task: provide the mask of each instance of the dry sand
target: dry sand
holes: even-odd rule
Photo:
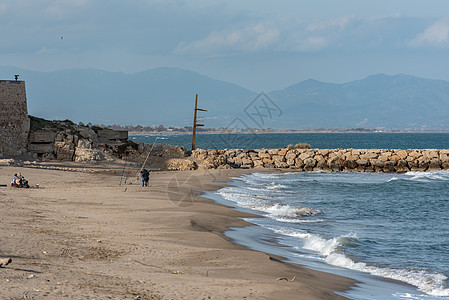
[[[142,188],[137,179],[132,179],[133,185],[120,186],[120,176],[103,173],[96,174],[14,167],[0,167],[0,183],[9,184],[14,173],[20,172],[29,180],[31,185],[40,184],[40,189],[17,189],[9,187],[0,187],[1,219],[0,242],[0,258],[11,257],[12,263],[0,269],[0,299],[166,299],[335,299],[342,298],[333,292],[347,290],[354,282],[346,278],[307,269],[300,266],[282,262],[278,258],[234,244],[222,234],[228,227],[249,225],[239,218],[247,215],[197,196],[199,190],[217,189],[232,176],[242,175],[242,170],[225,170],[174,172],[152,172],[150,178],[150,188]],[[276,278],[295,278],[292,282]]]

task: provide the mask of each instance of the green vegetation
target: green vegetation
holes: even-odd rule
[[[51,121],[41,118],[36,117],[29,115],[30,121],[30,131],[33,132],[44,130],[47,130],[55,132],[59,132],[69,130],[71,134],[75,135],[82,139],[88,139],[84,136],[83,136],[76,126],[72,121],[67,119],[62,121],[56,120]],[[78,125],[81,126],[88,127],[83,125]]]
[[[33,132],[41,130],[46,129],[54,131],[61,130],[63,127],[59,124],[55,122],[32,116],[29,116],[30,120],[30,130]]]
[[[299,143],[295,145],[295,148],[298,149],[309,149],[312,147],[307,143]]]

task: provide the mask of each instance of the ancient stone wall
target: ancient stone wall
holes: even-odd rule
[[[192,157],[197,160],[198,168],[206,169],[211,168],[223,169],[238,168],[274,168],[293,169],[301,171],[347,171],[370,172],[397,172],[445,170],[449,169],[449,149],[410,149],[406,150],[396,149],[283,149],[263,149],[245,150],[241,149],[219,150],[210,150],[198,149],[192,152]]]
[[[0,80],[0,156],[5,155],[20,155],[26,151],[28,134],[30,129],[30,121],[28,117],[25,83],[24,81],[12,81]]]

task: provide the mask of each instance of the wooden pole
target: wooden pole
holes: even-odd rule
[[[198,94],[196,94],[195,104],[194,115],[193,127],[192,142],[192,151],[195,150],[196,129],[199,126],[205,126],[202,124],[198,124],[197,121],[197,111],[204,111],[206,112],[208,110],[198,108],[197,106],[198,98]]]
[[[197,112],[197,106],[198,98],[198,94],[196,94],[195,104],[194,115],[193,129],[192,142],[192,151],[195,150],[195,146],[196,132]]]

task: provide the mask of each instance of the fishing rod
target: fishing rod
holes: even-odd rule
[[[160,137],[156,137],[149,152],[148,153],[146,158],[140,170],[140,172],[142,171],[150,155],[150,154],[152,151],[155,145],[156,140],[160,139]]]
[[[157,140],[161,138],[162,137],[156,137],[155,140],[154,140],[151,148],[147,155],[147,156],[140,170],[136,172],[134,176],[137,177],[138,177],[138,175],[143,169],[153,149]],[[124,192],[126,192],[127,189],[126,184],[127,178],[125,178],[125,183],[124,181],[125,188]]]
[[[125,179],[126,182],[125,172],[126,166],[127,155],[128,156],[126,151],[125,153],[125,158],[122,172],[122,176],[121,177],[119,186],[123,185],[122,184],[123,179]]]

